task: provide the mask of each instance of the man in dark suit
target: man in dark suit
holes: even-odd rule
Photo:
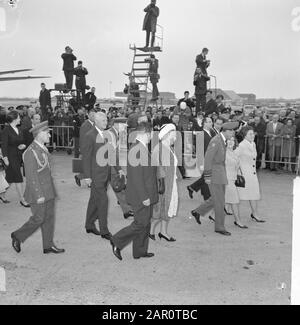
[[[87,210],[85,227],[87,233],[99,234],[95,224],[95,223],[98,218],[101,237],[109,241],[112,235],[109,231],[107,222],[108,214],[108,204],[107,187],[111,177],[111,170],[112,166],[107,159],[108,157],[107,152],[104,152],[104,146],[107,146],[108,135],[105,131],[107,127],[107,115],[101,112],[97,112],[95,115],[95,126],[86,134],[84,142],[85,142],[85,148],[83,156],[83,163],[84,177],[88,185],[91,186],[91,191],[90,198]],[[120,175],[125,175],[121,168],[118,166],[114,166]]]
[[[134,214],[134,222],[129,226],[124,228],[112,237],[111,242],[114,255],[122,261],[121,250],[126,247],[129,243],[133,242],[133,255],[134,259],[154,257],[154,253],[148,253],[149,237],[153,207],[158,201],[157,171],[157,167],[151,165],[151,158],[148,147],[151,137],[151,126],[147,123],[142,122],[138,125],[136,136],[137,141],[130,149],[128,157],[126,194],[127,202],[132,206]]]
[[[143,30],[147,31],[146,32],[146,49],[149,45],[150,39],[150,34],[152,33],[151,43],[151,47],[153,47],[155,42],[155,38],[157,22],[157,19],[159,15],[160,11],[158,7],[156,5],[156,0],[151,0],[151,4],[148,5],[144,10],[146,13],[144,20],[143,26]]]
[[[90,92],[88,92],[85,96],[85,108],[88,110],[92,109],[96,103],[97,99],[97,98],[95,94],[96,88],[94,87],[92,87]]]
[[[217,108],[217,114],[221,114],[223,110],[224,111],[226,109],[223,103],[224,99],[224,96],[220,94],[219,95],[218,94],[216,98]]]
[[[78,60],[77,59],[75,55],[74,56],[73,51],[68,45],[65,49],[65,54],[64,52],[61,56],[64,62],[63,66],[63,70],[65,75],[66,82],[66,86],[68,90],[71,90],[73,86],[74,68],[74,61]]]
[[[209,116],[215,112],[218,113],[217,104],[215,100],[213,98],[212,91],[210,90],[208,90],[206,94],[206,102],[207,100],[205,107],[205,116]]]
[[[88,119],[81,125],[79,133],[79,143],[80,153],[83,160],[83,156],[85,152],[86,147],[85,142],[86,138],[85,137],[88,132],[94,127],[94,116],[96,112],[96,110],[95,109],[91,109],[88,113]],[[84,175],[82,174],[77,174],[79,175],[75,175],[75,180],[76,184],[80,187],[81,185],[81,181],[84,177]]]
[[[207,48],[203,48],[202,53],[198,55],[197,54],[196,60],[197,68],[200,68],[205,75],[207,76],[207,69],[210,65],[210,60],[207,60],[207,56],[209,51]]]
[[[21,253],[21,243],[25,242],[30,236],[40,228],[42,229],[43,248],[44,254],[52,253],[57,254],[64,253],[65,249],[60,249],[55,246],[53,241],[55,220],[55,205],[56,191],[54,185],[49,162],[49,153],[44,144],[49,143],[50,136],[47,121],[46,121],[32,128],[31,131],[35,139],[34,141],[24,153],[23,157],[26,176],[26,187],[24,195],[26,201],[30,204],[31,210],[33,215],[28,222],[24,224],[21,228],[11,234],[12,242],[13,247],[17,253]]]
[[[88,71],[84,66],[83,68],[83,63],[82,61],[78,61],[78,66],[74,69],[74,73],[76,77],[75,86],[76,84],[77,97],[77,101],[82,105],[84,105],[85,93],[87,85],[86,82],[86,75],[88,75]]]
[[[225,166],[226,150],[226,143],[234,134],[234,130],[238,128],[238,122],[228,122],[223,125],[221,133],[213,138],[210,142],[206,151],[204,169],[204,175],[205,181],[209,187],[211,197],[198,208],[191,213],[196,219],[196,213],[199,220],[201,216],[204,216],[214,208],[215,214],[215,232],[227,236],[231,235],[225,228],[225,213],[224,209],[225,205],[225,187],[228,183]]]
[[[200,179],[195,182],[191,185],[187,187],[189,195],[190,198],[193,199],[193,194],[194,192],[198,192],[200,189],[205,201],[209,199],[210,195],[210,193],[207,185],[205,182],[204,175],[202,175]],[[204,158],[209,144],[211,140],[215,134],[212,132],[212,128],[213,124],[211,118],[207,117],[203,120],[204,141]],[[197,223],[202,223],[199,221],[201,220],[196,218]]]
[[[197,68],[194,74],[194,83],[193,83],[195,87],[196,105],[196,115],[200,111],[204,112],[205,110],[206,101],[207,85],[208,77],[204,75],[200,68]]]
[[[42,121],[46,121],[48,118],[48,109],[51,108],[51,94],[50,92],[46,87],[45,83],[41,83],[41,89],[39,99],[40,106],[41,112],[41,119]]]

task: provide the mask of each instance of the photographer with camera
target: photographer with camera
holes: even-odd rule
[[[144,19],[143,28],[146,32],[146,44],[145,48],[149,48],[150,37],[151,32],[152,34],[151,43],[151,47],[154,47],[156,30],[157,20],[158,17],[160,12],[159,8],[156,5],[156,0],[151,0],[151,4],[147,6],[144,10],[144,12],[146,12],[145,18]]]
[[[210,65],[211,61],[206,59],[209,51],[207,48],[203,48],[202,53],[197,56],[196,59],[197,68],[199,68],[201,69],[203,74],[207,76],[207,69]]]
[[[150,63],[149,70],[150,81],[152,84],[152,97],[151,101],[157,101],[159,96],[159,92],[158,90],[157,83],[159,82],[160,76],[158,73],[159,63],[158,64],[158,59],[155,58],[155,55],[151,54],[149,59],[145,59],[145,63],[146,62]]]
[[[71,90],[73,86],[74,68],[74,61],[78,60],[77,59],[75,55],[74,56],[73,51],[68,45],[65,49],[65,54],[64,52],[61,56],[64,62],[63,66],[63,70],[65,75],[66,83],[66,88],[69,90]]]
[[[196,105],[196,112],[197,116],[200,111],[204,112],[205,110],[206,103],[207,85],[207,76],[203,74],[201,68],[197,68],[194,74],[194,81],[193,83],[195,87]]]
[[[86,68],[84,67],[83,66],[82,61],[78,61],[78,66],[74,69],[74,73],[76,77],[75,86],[76,84],[77,97],[77,101],[82,105],[84,105],[85,93],[86,89],[90,89],[89,88],[86,83],[86,77],[84,76],[88,75],[88,72]]]

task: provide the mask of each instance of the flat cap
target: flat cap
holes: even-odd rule
[[[235,130],[239,128],[239,123],[237,122],[227,122],[222,125],[222,130],[224,131],[231,130]]]
[[[230,115],[231,111],[229,108],[224,108],[223,110],[222,108],[221,114],[228,114],[229,113]]]
[[[32,133],[35,138],[40,132],[49,130],[48,123],[48,121],[43,121],[45,122],[40,123],[32,128],[30,129],[30,133]]]

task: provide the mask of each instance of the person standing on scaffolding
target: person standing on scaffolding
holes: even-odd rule
[[[65,49],[65,54],[64,52],[61,56],[64,62],[63,66],[63,70],[65,75],[66,82],[66,86],[67,90],[71,90],[73,86],[74,68],[74,61],[78,60],[77,59],[75,55],[74,56],[73,51],[68,45]]]
[[[74,69],[74,73],[76,77],[76,82],[75,82],[77,94],[77,100],[83,107],[84,103],[85,97],[85,92],[87,87],[86,82],[86,75],[88,75],[88,71],[83,65],[82,61],[78,61],[78,66]]]
[[[143,28],[146,32],[146,44],[145,48],[149,47],[150,38],[150,34],[152,34],[151,43],[151,47],[154,47],[156,30],[157,20],[158,17],[160,12],[158,7],[156,5],[156,0],[151,0],[151,2],[144,10],[146,13],[144,20]]]
[[[149,71],[150,81],[152,84],[152,97],[151,101],[157,101],[159,96],[159,92],[158,90],[157,83],[159,82],[160,76],[158,73],[159,64],[158,59],[156,59],[155,55],[151,54],[150,57],[150,59],[145,59],[145,62],[149,62],[150,66],[149,67]]]

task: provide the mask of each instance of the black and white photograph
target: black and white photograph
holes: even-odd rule
[[[300,305],[300,46],[300,1],[296,0],[127,0],[0,0],[0,306],[37,305],[99,306],[97,320],[120,320],[132,323],[138,320],[200,320],[202,306],[257,305]],[[142,314],[138,308],[147,307]]]

